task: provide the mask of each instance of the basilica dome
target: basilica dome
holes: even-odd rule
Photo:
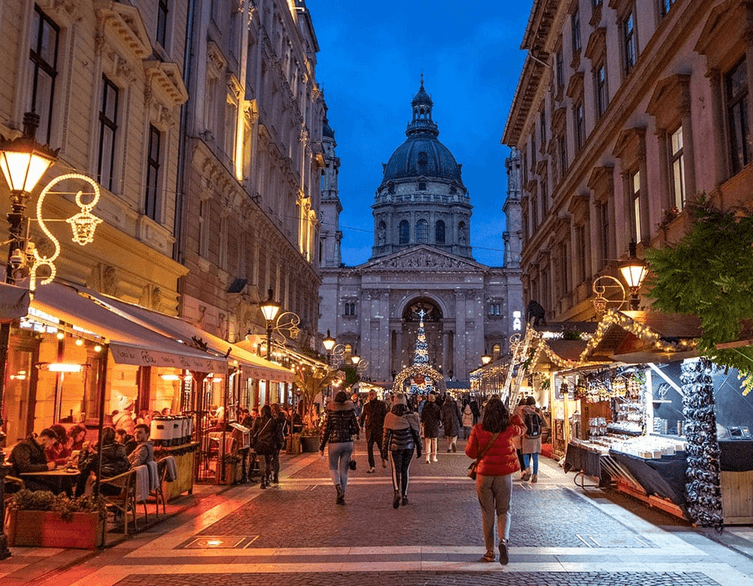
[[[412,99],[413,118],[406,128],[407,140],[395,150],[384,167],[383,185],[390,181],[420,178],[439,178],[456,182],[462,188],[461,168],[448,148],[437,139],[439,132],[437,125],[431,118],[433,103],[429,94],[425,91],[422,80],[420,89]]]

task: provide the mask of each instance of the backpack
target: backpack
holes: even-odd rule
[[[539,415],[535,412],[526,412],[525,418],[526,432],[526,438],[536,438],[540,437],[541,433],[541,419]]]

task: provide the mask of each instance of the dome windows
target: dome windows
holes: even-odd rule
[[[445,222],[441,220],[436,222],[435,229],[435,242],[438,244],[445,244]]]
[[[417,243],[428,243],[428,233],[429,229],[428,226],[428,222],[424,219],[422,219],[417,222],[416,227],[416,239]]]
[[[399,225],[399,244],[408,244],[410,241],[410,223],[406,220],[402,220]]]
[[[424,181],[418,183],[418,190],[421,191],[425,191],[427,190],[427,186],[426,182],[422,182]]]

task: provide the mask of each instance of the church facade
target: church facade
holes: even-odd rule
[[[363,375],[373,381],[392,381],[398,372],[411,364],[422,315],[430,364],[457,386],[466,386],[471,371],[479,366],[482,354],[498,355],[507,352],[510,335],[521,330],[524,312],[520,271],[521,214],[520,207],[519,160],[515,152],[506,160],[508,192],[504,207],[508,230],[501,235],[505,243],[504,266],[489,267],[473,260],[470,238],[472,207],[468,192],[462,181],[461,168],[448,148],[438,140],[439,128],[432,118],[433,103],[422,82],[412,101],[412,118],[406,129],[406,138],[383,167],[383,179],[376,192],[372,210],[374,222],[374,243],[369,261],[351,268],[340,263],[339,213],[342,209],[337,184],[339,161],[335,154],[334,132],[326,125],[323,138],[325,161],[322,180],[321,274],[319,330],[331,332],[348,353],[357,354],[368,363]]]

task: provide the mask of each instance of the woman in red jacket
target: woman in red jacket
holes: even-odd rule
[[[513,439],[525,432],[525,424],[518,416],[514,416],[511,422],[509,412],[499,398],[493,396],[486,405],[482,422],[474,426],[465,451],[467,456],[474,459],[483,454],[477,468],[476,486],[478,498],[482,513],[482,522],[486,552],[481,561],[493,562],[495,558],[494,545],[495,511],[497,515],[499,539],[500,563],[506,565],[509,561],[507,547],[511,522],[510,505],[512,489],[512,475],[520,468]]]

